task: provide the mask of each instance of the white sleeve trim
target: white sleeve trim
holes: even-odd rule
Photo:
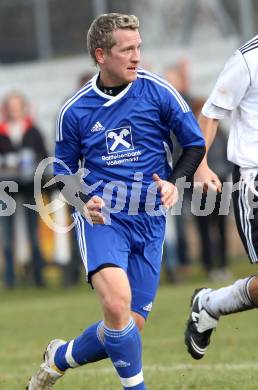
[[[222,119],[230,112],[230,110],[220,107],[219,107],[214,104],[208,99],[204,105],[202,109],[202,114],[207,117],[209,118],[221,120]]]

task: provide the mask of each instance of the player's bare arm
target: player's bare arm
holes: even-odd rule
[[[210,148],[213,142],[217,132],[219,120],[214,118],[209,118],[200,113],[198,121],[206,142],[206,153],[203,159],[195,173],[194,180],[195,186],[199,187],[204,188],[205,192],[209,188],[214,189],[212,190],[221,192],[221,183],[218,177],[215,172],[210,169],[207,162],[207,155]]]

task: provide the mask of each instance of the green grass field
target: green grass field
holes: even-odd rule
[[[216,389],[249,390],[258,388],[257,312],[255,310],[222,318],[218,328],[212,339],[212,344],[205,358],[198,362],[192,360],[186,351],[183,340],[184,327],[188,315],[189,299],[194,288],[204,284],[200,277],[193,277],[187,284],[175,286],[161,285],[156,303],[143,333],[143,356],[145,380],[149,390],[196,389]],[[94,293],[86,285],[70,290],[61,290],[54,287],[46,291],[37,291],[33,289],[19,289],[13,292],[1,292],[0,301],[1,308],[0,319],[0,390],[15,390],[24,389],[30,374],[35,371],[40,363],[43,349],[51,338],[72,338],[93,322],[99,319],[100,315]],[[111,365],[108,361],[98,363],[71,370],[56,384],[55,389],[74,390],[121,390],[118,380]],[[254,266],[247,266],[246,260],[234,266],[234,277],[245,276],[255,272]]]

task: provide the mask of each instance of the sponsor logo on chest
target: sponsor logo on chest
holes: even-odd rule
[[[124,127],[123,127],[106,131],[106,137],[107,153],[109,154],[127,151],[130,150],[134,150],[131,127],[130,126],[126,126]]]

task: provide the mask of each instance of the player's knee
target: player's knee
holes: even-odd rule
[[[145,324],[145,320],[144,317],[143,317],[137,313],[133,312],[132,315],[139,330],[140,331],[142,330]]]
[[[256,307],[258,307],[258,276],[253,276],[249,283],[248,290],[251,300]]]
[[[125,321],[125,320],[128,316],[130,312],[130,298],[126,296],[120,295],[122,296],[117,296],[109,299],[105,299],[104,303],[103,301],[103,306],[104,312],[109,319],[115,324],[115,323],[119,324]]]

